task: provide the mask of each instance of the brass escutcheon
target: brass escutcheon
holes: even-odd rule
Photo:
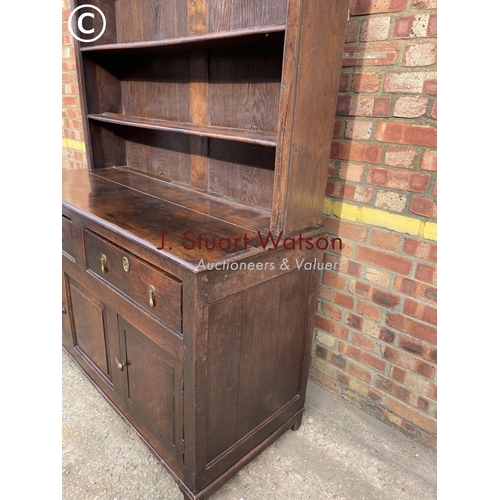
[[[106,255],[102,254],[101,257],[101,270],[102,274],[105,274],[106,272],[107,259]]]
[[[130,263],[127,257],[124,256],[122,259],[122,262],[124,271],[128,273],[130,268]]]
[[[151,285],[149,288],[149,304],[151,308],[154,308],[155,305],[154,298],[156,294],[156,292],[154,286]]]

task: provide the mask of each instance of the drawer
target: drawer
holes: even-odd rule
[[[75,259],[74,252],[74,247],[73,236],[72,232],[73,226],[72,221],[68,218],[62,215],[62,250],[69,255]]]
[[[162,271],[134,256],[118,246],[85,229],[86,267],[101,279],[111,285],[124,295],[143,308],[151,315],[175,330],[182,333],[182,318],[181,301],[182,283]]]

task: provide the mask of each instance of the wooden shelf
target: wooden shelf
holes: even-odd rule
[[[270,34],[284,34],[286,25],[284,24],[271,25],[221,32],[216,32],[183,37],[149,41],[109,44],[80,47],[80,51],[84,53],[87,52],[119,51],[149,49],[159,48],[174,47],[178,48],[193,44],[210,42],[217,45],[222,45],[228,41],[233,47],[238,38],[243,38],[247,43],[249,38],[253,37],[257,40],[262,40]]]
[[[112,113],[105,113],[103,114],[89,114],[88,118],[92,120],[140,128],[180,133],[197,136],[210,137],[218,139],[235,141],[272,147],[276,146],[276,133],[212,126],[204,126],[187,123],[165,120],[138,117]]]

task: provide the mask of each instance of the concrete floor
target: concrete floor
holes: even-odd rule
[[[313,383],[309,383],[305,417],[299,431],[286,433],[210,498],[214,500],[413,500],[436,499],[436,454]],[[64,500],[182,500],[183,497],[171,477],[143,443],[98,393],[71,360],[63,352],[63,441],[62,488]]]

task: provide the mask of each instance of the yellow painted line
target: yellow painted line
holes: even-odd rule
[[[86,150],[85,144],[83,141],[79,141],[72,139],[67,138],[63,138],[62,141],[62,147],[80,151],[85,152]]]
[[[422,237],[429,240],[437,241],[437,224],[434,222],[428,222],[415,218],[369,207],[363,207],[343,202],[325,198],[324,207],[324,214],[328,216],[334,216],[342,220],[353,222],[357,222],[384,228],[401,233]]]

